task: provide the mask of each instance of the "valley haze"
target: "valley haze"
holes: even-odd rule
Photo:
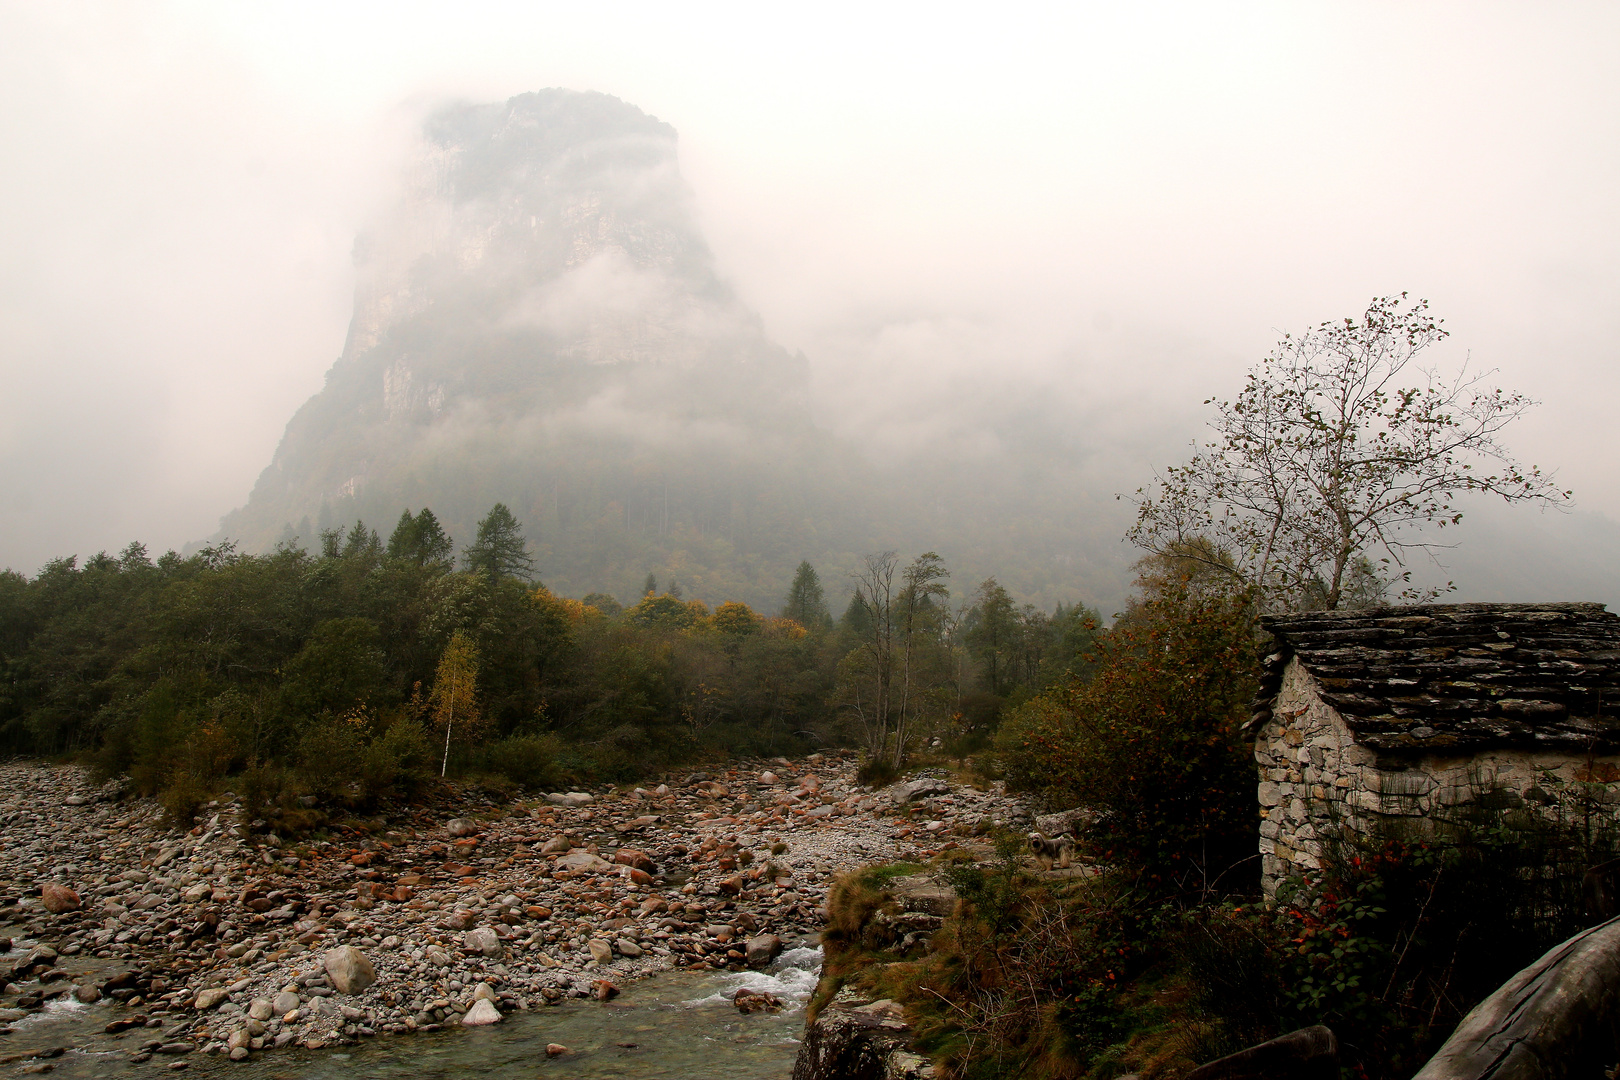
[[[1595,3],[1533,13],[1506,4],[1305,12],[1282,6],[1025,9],[994,23],[923,15],[834,7],[795,21],[716,7],[678,15],[645,7],[618,18],[551,7],[478,6],[453,19],[428,7],[290,6],[273,17],[244,5],[83,5],[0,12],[14,167],[0,183],[6,393],[0,412],[0,563],[31,574],[48,559],[145,541],[154,551],[227,534],[258,550],[321,512],[387,531],[402,506],[432,505],[462,545],[490,502],[509,501],[530,531],[542,579],[564,592],[633,594],[648,569],[707,599],[774,605],[799,557],[816,560],[835,595],[862,552],[940,550],[959,596],[992,573],[1024,600],[1119,606],[1129,584],[1128,505],[1116,503],[1203,434],[1206,397],[1229,397],[1276,339],[1403,289],[1428,297],[1453,334],[1437,366],[1499,369],[1501,383],[1542,400],[1507,442],[1576,493],[1572,514],[1511,513],[1480,504],[1429,578],[1457,581],[1459,599],[1620,599],[1614,429],[1618,214],[1608,196],[1620,150],[1604,106],[1618,88],[1602,53],[1620,17]],[[426,249],[463,258],[472,233],[516,237],[466,214],[424,220],[422,132],[452,116],[472,129],[505,103],[552,93],[613,105],[631,128],[617,147],[648,182],[617,193],[663,230],[556,257],[519,244],[484,253],[507,268],[454,300],[501,313],[479,325],[581,379],[523,386],[453,391],[477,369],[448,340],[366,344],[366,334],[409,321],[384,275]],[[445,402],[423,460],[488,459],[488,485],[387,486],[311,427],[354,379],[398,425]],[[376,438],[352,397],[325,431]],[[613,544],[587,528],[611,503],[621,515]],[[592,373],[641,364],[637,378],[588,386]],[[340,507],[342,485],[363,475],[372,494]],[[450,272],[425,285],[449,310]],[[276,470],[296,467],[292,484],[272,499]],[[591,478],[612,473],[618,489],[587,494]]]

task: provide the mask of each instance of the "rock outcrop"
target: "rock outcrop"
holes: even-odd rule
[[[575,493],[607,480],[633,508],[645,485],[638,477],[656,462],[662,523],[705,520],[713,483],[754,503],[798,507],[808,489],[773,461],[814,460],[818,444],[809,418],[807,364],[768,338],[761,322],[717,273],[678,167],[676,133],[669,124],[605,94],[548,89],[497,103],[455,105],[439,111],[423,126],[398,204],[378,216],[355,244],[357,286],[348,338],[322,389],[295,414],[244,507],[225,518],[222,534],[264,551],[291,533],[310,545],[330,520],[392,523],[406,507],[430,506],[452,535],[466,538],[489,505],[473,501],[497,489],[522,521],[549,509],[547,585],[567,596],[601,588],[602,548],[594,533],[573,526]]]
[[[909,1048],[909,1028],[898,1005],[888,1000],[867,1001],[841,994],[808,1024],[792,1074],[792,1080],[922,1080],[936,1076],[933,1066]]]

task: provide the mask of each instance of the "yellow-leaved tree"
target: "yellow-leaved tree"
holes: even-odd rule
[[[430,705],[434,721],[445,729],[445,742],[441,776],[446,775],[452,731],[458,723],[465,734],[472,734],[480,720],[477,698],[477,682],[479,659],[477,647],[465,633],[459,630],[454,632],[442,655],[437,667],[434,685],[430,695]]]

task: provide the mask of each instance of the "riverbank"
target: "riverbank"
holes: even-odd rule
[[[402,1034],[589,996],[612,996],[617,985],[661,969],[739,970],[768,963],[782,948],[815,943],[828,888],[838,873],[871,863],[926,859],[990,823],[1019,825],[1027,812],[1017,800],[936,778],[874,792],[854,783],[854,756],[818,755],[799,761],[750,762],[672,777],[652,788],[555,794],[501,802],[475,790],[428,810],[404,811],[302,843],[276,836],[262,821],[245,821],[233,795],[207,807],[190,831],[166,829],[152,802],[118,799],[116,786],[95,787],[80,769],[19,761],[0,765],[0,935],[40,943],[0,958],[0,973],[11,967],[0,1016],[17,1020],[54,999],[112,996],[129,1008],[124,1021],[153,1031],[130,1055],[180,1062],[195,1051],[247,1058],[274,1046],[330,1047],[379,1034]],[[355,950],[334,966],[326,960],[344,946]]]

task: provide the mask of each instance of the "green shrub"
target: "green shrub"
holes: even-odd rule
[[[856,778],[859,783],[875,788],[881,788],[894,782],[901,774],[899,767],[886,757],[868,757],[858,768]]]
[[[664,761],[669,760],[669,756],[658,752],[650,735],[645,729],[635,725],[625,724],[611,729],[592,748],[591,756],[595,772],[609,780],[626,781],[638,779]]]
[[[518,787],[534,790],[551,790],[561,783],[564,771],[558,766],[563,744],[554,734],[514,735],[482,745],[472,757],[477,771],[503,777]]]
[[[236,787],[242,799],[243,817],[246,821],[268,817],[279,805],[287,786],[288,777],[284,770],[257,762],[245,769],[236,781]]]
[[[865,867],[856,873],[856,879],[865,888],[875,890],[886,888],[895,878],[915,875],[923,869],[920,864],[900,862]]]
[[[363,797],[371,804],[382,798],[413,797],[432,781],[437,763],[432,742],[425,728],[417,721],[407,716],[400,716],[366,746],[360,757],[359,780]]]
[[[164,808],[166,822],[172,827],[184,830],[191,828],[195,814],[210,797],[208,789],[199,778],[184,770],[175,774],[159,795],[159,803]]]
[[[1531,814],[1484,790],[1421,833],[1387,832],[1371,839],[1348,835],[1329,845],[1326,865],[1284,884],[1275,907],[1200,907],[1178,915],[1167,937],[1174,964],[1195,990],[1195,1005],[1214,1025],[1210,1048],[1227,1053],[1295,1027],[1323,1023],[1333,1028],[1355,1073],[1372,1079],[1409,1076],[1429,1057],[1471,1007],[1550,948],[1589,924],[1579,886],[1584,868],[1610,857],[1616,842],[1613,828],[1595,829],[1578,806]]]
[[[997,749],[1011,788],[1036,792],[1051,809],[1085,806],[1098,812],[1087,836],[1095,857],[1139,875],[1154,890],[1207,889],[1234,865],[1247,864],[1254,845],[1252,752],[1238,730],[1247,716],[1257,658],[1247,598],[1174,595],[1142,604],[1129,626],[1114,631],[1102,648],[1100,667],[1089,684],[1075,682],[1027,702],[1005,720]],[[1247,883],[1231,878],[1221,883],[1230,891]]]
[[[356,725],[343,720],[325,718],[312,724],[299,741],[297,777],[309,793],[324,801],[334,801],[347,798],[350,793],[350,785],[360,779],[363,759],[363,746],[360,733]]]

